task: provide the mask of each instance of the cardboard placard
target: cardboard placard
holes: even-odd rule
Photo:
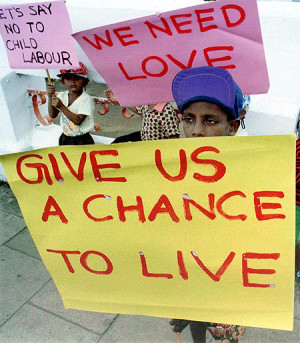
[[[295,226],[295,135],[279,136],[198,138],[143,142],[105,146],[64,146],[0,156],[11,187],[19,202],[24,218],[41,256],[54,280],[66,307],[92,311],[148,315],[287,330],[293,330]]]

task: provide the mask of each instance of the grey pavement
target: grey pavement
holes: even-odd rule
[[[45,267],[32,240],[23,218],[16,199],[8,185],[0,182],[0,307],[0,343],[7,343],[128,343],[142,342],[169,343],[176,343],[176,337],[168,324],[169,319],[150,317],[90,312],[75,310],[65,310],[59,294],[51,277]],[[295,290],[294,332],[253,328],[246,328],[246,334],[240,341],[246,343],[300,342],[300,287],[298,281]],[[182,343],[191,343],[192,339],[188,329],[185,329],[181,335]],[[206,342],[211,343],[214,341],[208,333]]]

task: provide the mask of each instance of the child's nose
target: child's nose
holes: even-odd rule
[[[193,132],[192,133],[193,137],[205,137],[206,133],[206,129],[204,124],[200,122],[196,122],[193,128]]]

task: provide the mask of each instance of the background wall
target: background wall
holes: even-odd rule
[[[299,39],[300,25],[300,5],[293,2],[279,2],[259,1],[258,4],[263,38],[270,81],[270,91],[266,94],[253,96],[249,111],[246,117],[246,130],[240,130],[241,135],[257,135],[286,134],[295,132],[300,108],[300,43]],[[0,154],[4,154],[56,145],[61,131],[60,127],[55,125],[45,126],[39,125],[33,110],[31,97],[28,93],[28,89],[45,90],[45,70],[10,70],[3,41],[0,39],[0,54],[1,58],[0,75],[0,99],[1,103],[0,122]],[[67,0],[67,5],[74,32],[102,25],[148,15],[160,12],[199,4],[200,1],[185,0],[151,1],[151,9],[150,3],[131,0],[125,2],[115,1],[85,1]],[[139,129],[140,121],[137,116],[127,121],[114,109],[114,114],[108,114],[100,119],[102,130],[96,138],[98,144],[107,144],[111,142],[111,138],[116,133],[112,128],[117,126],[122,128],[117,133],[124,128],[124,134]],[[104,83],[103,79],[96,71],[76,42],[79,60],[86,64],[91,79],[98,83]],[[47,113],[47,105],[42,105],[39,110],[44,117]],[[0,164],[0,179],[5,179],[4,172]],[[59,70],[51,70],[50,75],[55,78]],[[95,96],[104,95],[90,93]],[[19,0],[18,3],[27,2]]]

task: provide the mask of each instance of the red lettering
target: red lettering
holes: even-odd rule
[[[274,213],[270,214],[263,214],[262,211],[264,209],[277,209],[282,208],[281,204],[277,203],[261,203],[260,197],[271,197],[284,198],[284,193],[280,191],[261,191],[259,192],[255,192],[253,193],[254,197],[254,204],[256,216],[259,221],[274,219],[284,219],[287,217],[283,214]]]
[[[188,280],[188,275],[183,258],[183,255],[181,251],[177,251],[177,258],[179,270],[179,274],[181,275],[182,279],[187,280]]]
[[[220,278],[222,275],[226,270],[232,261],[235,256],[235,254],[234,252],[230,252],[230,253],[222,265],[214,275],[203,263],[199,258],[196,253],[192,251],[191,253],[197,263],[201,268],[212,280],[216,282],[220,281]]]
[[[214,12],[214,9],[212,8],[208,9],[195,10],[195,14],[196,14],[200,29],[200,32],[205,32],[209,30],[216,29],[218,28],[217,25],[212,25],[204,26],[203,23],[206,22],[214,20],[214,18],[213,16],[201,17],[201,15],[206,13],[210,13]]]
[[[53,154],[48,154],[49,159],[51,163],[54,175],[57,181],[62,181],[64,180],[60,172],[57,161]]]
[[[234,196],[241,196],[242,198],[246,198],[246,196],[243,192],[239,191],[234,191],[224,194],[217,202],[216,207],[218,211],[221,215],[227,219],[232,220],[240,220],[245,221],[247,218],[248,217],[244,214],[234,215],[230,215],[224,212],[224,211],[222,207],[224,202],[230,198]]]
[[[88,271],[94,274],[101,274],[106,275],[111,274],[113,270],[113,266],[109,258],[104,254],[100,252],[96,251],[86,251],[81,255],[80,260],[81,265]],[[93,269],[90,268],[87,264],[87,259],[89,255],[90,255],[93,254],[101,257],[105,262],[107,266],[106,270],[102,271],[97,271]]]
[[[165,75],[168,71],[168,66],[166,62],[161,58],[157,56],[149,56],[142,61],[142,71],[147,75],[153,77],[161,77]],[[159,62],[162,66],[162,70],[159,72],[154,73],[149,71],[146,67],[147,67],[147,62],[155,60]]]
[[[101,151],[91,151],[90,154],[90,159],[95,179],[98,182],[104,182],[102,181],[111,182],[125,182],[127,181],[125,177],[105,177],[107,178],[102,177],[99,171],[99,169],[105,169],[109,168],[120,169],[121,167],[119,163],[102,164],[98,164],[97,162],[96,155],[104,156],[109,155],[114,156],[118,156],[118,151],[116,150],[105,150]]]
[[[218,161],[209,159],[200,159],[199,160],[198,155],[204,152],[211,151],[211,152],[220,153],[220,151],[216,148],[209,146],[203,146],[205,147],[200,147],[195,150],[191,155],[191,160],[198,164],[211,165],[214,167],[215,171],[214,175],[208,176],[197,173],[194,173],[193,177],[197,180],[200,181],[208,183],[212,183],[216,182],[222,178],[225,174],[226,170],[226,168],[224,164]]]
[[[87,156],[86,152],[82,153],[79,164],[78,168],[78,172],[75,171],[68,159],[64,152],[61,152],[61,156],[63,159],[66,165],[74,177],[79,181],[83,181],[84,177],[84,167],[86,162]]]
[[[144,75],[134,76],[129,76],[122,63],[120,62],[119,61],[118,65],[120,69],[124,75],[127,80],[129,81],[137,79],[143,79],[148,78]]]
[[[89,212],[88,207],[89,203],[96,199],[103,198],[110,200],[112,199],[108,196],[103,194],[97,194],[92,196],[91,196],[86,199],[83,204],[83,209],[88,218],[89,218],[96,222],[101,222],[111,220],[113,219],[113,216],[107,216],[102,218],[98,218],[94,216]]]
[[[60,207],[57,203],[55,199],[51,196],[49,196],[43,212],[42,219],[45,223],[46,222],[48,221],[50,215],[53,216],[59,216],[62,222],[63,223],[67,224],[68,222],[68,221]],[[51,211],[51,207],[55,208]]]
[[[179,22],[177,20],[180,18],[187,18],[191,17],[191,14],[181,14],[177,15],[171,15],[170,18],[175,28],[179,34],[183,34],[190,33],[193,31],[190,29],[181,29],[181,26],[189,25],[193,22],[191,20]]]
[[[187,65],[185,65],[181,62],[174,58],[171,54],[167,54],[166,56],[176,65],[182,69],[191,68],[195,59],[195,58],[197,51],[198,50],[193,50],[190,55],[190,57]]]
[[[156,38],[158,37],[154,31],[154,29],[158,31],[160,31],[170,36],[172,36],[172,32],[168,23],[166,19],[162,17],[159,18],[164,26],[165,27],[160,27],[151,23],[148,21],[144,22],[144,23],[148,28],[153,37]]]
[[[171,176],[170,174],[166,172],[162,164],[161,152],[158,148],[155,152],[155,160],[156,166],[159,171],[163,176],[166,179],[170,181],[178,181],[183,180],[186,174],[187,170],[187,160],[185,151],[181,148],[179,152],[180,162],[180,169],[179,174],[175,176]]]
[[[215,195],[212,193],[211,192],[208,196],[210,211],[207,210],[193,200],[186,194],[183,195],[183,201],[184,205],[185,217],[188,221],[191,221],[192,219],[191,211],[190,210],[190,206],[191,204],[210,219],[213,220],[217,217],[216,216],[214,212],[214,207]]]
[[[179,222],[179,219],[174,210],[167,196],[163,194],[159,199],[153,208],[148,217],[148,218],[150,221],[154,221],[155,220],[158,213],[168,213],[173,221],[175,222]]]
[[[146,259],[143,252],[141,252],[139,253],[142,266],[142,275],[148,277],[163,278],[172,279],[173,277],[173,275],[171,274],[153,273],[149,273],[148,270],[147,266]]]
[[[43,173],[44,171],[45,178],[48,184],[51,185],[53,184],[49,171],[46,165],[41,163],[25,163],[25,166],[29,168],[36,168],[37,174],[37,179],[35,180],[30,180],[26,178],[23,174],[22,169],[22,162],[28,158],[35,157],[33,158],[43,159],[43,157],[39,155],[35,154],[29,154],[21,157],[17,160],[16,166],[16,170],[21,180],[29,184],[38,184],[42,182],[43,180]]]
[[[126,220],[125,213],[126,211],[133,212],[131,211],[136,211],[138,212],[139,220],[142,223],[144,223],[146,219],[145,218],[144,209],[143,205],[142,198],[139,196],[136,197],[137,205],[125,206],[124,207],[123,200],[119,195],[117,198],[117,205],[119,217],[120,221],[125,222]]]
[[[61,254],[67,267],[69,271],[69,272],[73,273],[75,272],[74,269],[71,264],[67,255],[70,254],[80,254],[80,251],[71,251],[59,250],[55,250],[47,249],[46,251],[48,252],[57,253]]]
[[[102,49],[101,42],[106,45],[112,48],[113,44],[110,34],[109,30],[105,30],[106,38],[106,40],[102,38],[96,34],[94,34],[95,43],[93,42],[85,36],[82,36],[83,39],[89,44],[98,50],[100,50]]]
[[[233,64],[221,66],[220,65],[216,66],[212,63],[226,61],[231,60],[231,56],[225,56],[213,58],[211,58],[208,53],[221,50],[232,51],[234,50],[233,46],[216,46],[214,47],[210,47],[203,49],[204,56],[208,65],[208,66],[212,66],[219,67],[225,69],[235,69],[236,67],[237,66]]]
[[[115,29],[113,31],[119,40],[122,45],[125,46],[131,45],[134,44],[139,44],[139,41],[137,40],[125,41],[125,39],[134,37],[132,33],[123,35],[119,33],[121,32],[119,31],[126,31],[131,30],[131,27],[127,26],[128,27],[123,27]]]
[[[226,5],[221,7],[226,24],[228,27],[232,27],[240,25],[245,19],[246,18],[246,14],[243,8],[237,5]],[[231,21],[227,13],[228,10],[234,10],[235,12],[238,11],[239,13],[239,17],[235,22]]]
[[[248,274],[272,274],[276,273],[276,271],[272,269],[258,269],[248,268],[248,259],[256,259],[260,260],[265,259],[271,259],[276,260],[280,257],[280,253],[244,253],[242,256],[242,269],[243,283],[244,287],[258,287],[262,288],[275,287],[275,285],[273,284],[268,284],[250,283],[248,278]]]

